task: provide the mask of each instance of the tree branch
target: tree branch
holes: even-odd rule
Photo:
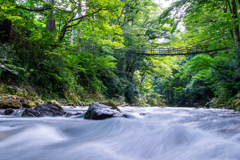
[[[77,2],[73,1],[74,0],[69,0],[70,2],[77,5]]]
[[[36,12],[42,12],[47,10],[51,10],[54,8],[50,7],[44,8],[39,8],[31,9],[25,8],[21,6],[16,6],[16,8],[17,8],[29,11]]]
[[[75,8],[72,10],[71,11],[63,10],[59,8],[55,7],[55,9],[66,13],[73,13],[76,8]]]
[[[231,13],[233,13],[232,10],[229,0],[228,2],[227,0],[230,12]]]
[[[72,22],[83,19],[84,18],[95,14],[101,11],[102,10],[107,10],[107,8],[105,9],[101,8],[96,11],[86,15],[80,17],[75,19],[70,20],[70,22]]]

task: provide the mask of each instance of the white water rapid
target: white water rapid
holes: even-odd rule
[[[240,160],[240,114],[229,110],[209,109],[177,108],[166,108],[150,107],[146,108],[128,107],[119,107],[122,111],[131,116],[128,118],[119,117],[102,120],[86,120],[82,118],[47,117],[41,118],[27,118],[6,116],[0,115],[0,160]],[[83,107],[78,107],[79,110],[88,109]],[[138,113],[146,113],[142,116]]]

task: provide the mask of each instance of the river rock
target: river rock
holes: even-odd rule
[[[61,116],[65,115],[66,112],[64,111],[62,107],[51,105],[53,104],[46,105],[38,104],[35,108],[25,109],[22,115],[22,117],[41,117],[48,116],[50,117]]]
[[[125,117],[125,115],[121,112],[119,108],[115,107],[117,106],[115,105],[111,102],[101,103],[103,102],[96,102],[92,104],[88,109],[84,116],[85,119],[91,119],[98,120],[114,117]]]
[[[79,111],[75,112],[67,112],[65,113],[65,117],[72,117],[83,114],[83,112]]]
[[[8,108],[19,109],[23,107],[26,108],[34,107],[36,106],[35,103],[24,97],[20,97],[16,95],[12,95],[2,94],[0,97],[1,101],[0,99],[0,109],[6,109]]]
[[[20,109],[22,106],[22,104],[17,100],[12,99],[8,98],[10,99],[1,100],[0,103],[0,108],[3,109],[11,108]]]
[[[61,106],[57,101],[53,100],[49,100],[47,103],[48,105],[51,104],[54,106],[56,106],[61,107]]]
[[[15,109],[9,108],[5,110],[2,114],[3,115],[16,115],[17,113],[17,111],[13,110]]]

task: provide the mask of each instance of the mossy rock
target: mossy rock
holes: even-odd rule
[[[21,97],[15,95],[11,95],[3,94],[5,95],[1,95],[0,108],[7,109],[7,108],[11,108],[18,109],[22,107],[22,105],[20,101]]]
[[[105,105],[113,107],[110,109],[114,109],[120,112],[122,112],[120,110],[113,102],[109,101],[110,102],[98,102]]]
[[[22,105],[19,101],[12,99],[4,99],[6,100],[1,100],[0,103],[0,108],[5,109],[10,108],[19,109],[23,106]]]
[[[35,103],[26,98],[17,96],[18,95],[1,95],[0,98],[0,108],[4,108],[4,109],[8,108],[12,108],[17,109],[24,107],[25,108],[29,108],[37,106],[35,104]]]
[[[219,107],[222,108],[226,106],[224,104],[220,104]]]
[[[5,100],[11,98],[11,95],[6,94],[2,94],[0,97],[0,100]]]
[[[25,108],[29,108],[36,107],[36,104],[35,103],[31,101],[26,101],[28,102],[22,103],[23,108],[24,107]]]
[[[240,99],[235,99],[232,103],[228,108],[230,109],[234,109],[235,111],[240,110]]]
[[[10,94],[19,95],[17,96],[22,96],[26,95],[27,91],[24,89],[19,88],[15,86],[7,86],[7,89]]]
[[[40,99],[36,100],[35,99],[35,103],[36,105],[40,104],[44,104],[44,101]]]
[[[126,117],[126,115],[121,112],[116,106],[113,102],[96,102],[92,104],[91,104],[88,109],[84,116],[85,119],[89,119],[100,120],[113,117]]]
[[[62,111],[63,109],[59,103],[57,101],[53,100],[49,100],[47,103],[47,105],[52,104],[54,106],[56,106],[59,107]]]
[[[22,105],[23,108],[27,108],[36,107],[36,104],[28,99],[28,98],[21,97],[17,97],[21,99],[19,100]]]

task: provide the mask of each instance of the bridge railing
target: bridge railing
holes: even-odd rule
[[[134,53],[142,54],[147,55],[181,55],[198,54],[208,53],[217,52],[222,50],[226,50],[230,48],[225,46],[219,45],[213,46],[215,47],[204,45],[200,45],[198,46],[187,47],[173,48],[166,48],[162,47],[160,48],[142,49],[134,50]]]

